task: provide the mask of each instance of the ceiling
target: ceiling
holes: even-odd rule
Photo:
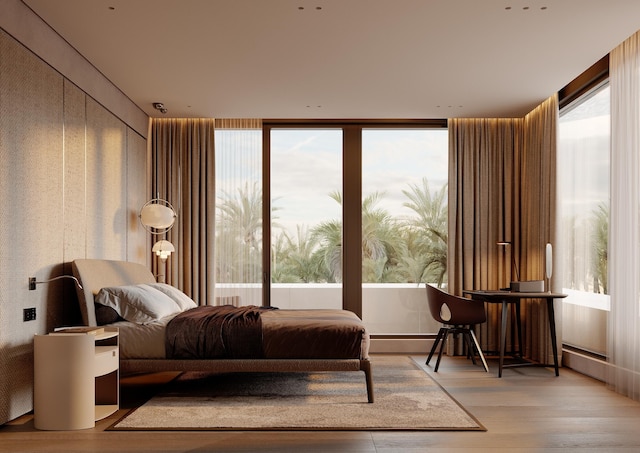
[[[521,117],[545,99],[552,95],[640,28],[640,0],[47,0],[22,0],[150,116],[164,116],[151,105],[155,102],[164,103],[167,117],[262,118],[358,118],[407,119],[461,117]]]

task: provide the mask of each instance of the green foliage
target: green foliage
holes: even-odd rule
[[[216,229],[216,281],[220,283],[258,283],[262,281],[261,243],[262,221],[262,192],[257,181],[250,188],[248,183],[237,189],[238,194],[231,194],[223,193],[223,197],[218,203],[216,207],[218,211]]]
[[[446,277],[447,259],[447,186],[431,194],[427,180],[423,177],[422,184],[410,184],[409,189],[402,192],[409,199],[403,205],[416,213],[408,218],[393,218],[387,210],[377,207],[385,193],[376,192],[365,197],[362,203],[362,270],[364,283],[415,283],[426,282],[442,284]],[[333,283],[342,281],[342,224],[340,220],[332,219],[309,228],[298,224],[295,238],[286,231],[281,231],[273,241],[271,255],[271,274],[273,283]],[[216,232],[218,249],[229,249],[228,257],[223,264],[218,263],[218,282],[254,282],[258,277],[246,280],[247,275],[259,274],[262,224],[261,219],[262,214],[261,191],[255,183],[251,189],[246,183],[244,188],[238,189],[237,198],[225,194],[224,199],[219,201],[219,219]],[[333,192],[328,195],[338,203],[343,204],[340,192]]]
[[[592,243],[593,247],[592,270],[594,280],[593,284],[595,291],[599,293],[608,294],[608,272],[607,268],[608,258],[608,236],[609,214],[609,206],[601,202],[593,213],[593,234]]]

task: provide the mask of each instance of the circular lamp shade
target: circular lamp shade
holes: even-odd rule
[[[143,206],[140,212],[140,219],[142,224],[147,230],[153,234],[161,234],[166,232],[171,229],[175,221],[176,215],[172,206],[167,201],[160,199],[152,199]]]
[[[160,240],[154,244],[152,250],[160,259],[165,260],[171,255],[171,253],[175,251],[175,249],[171,242],[164,240]]]

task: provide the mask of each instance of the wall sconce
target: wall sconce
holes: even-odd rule
[[[72,279],[77,287],[82,290],[82,286],[79,281],[75,276],[67,275],[62,275],[43,281],[36,281],[36,277],[29,277],[29,285],[28,290],[36,290],[36,285],[48,283],[56,280],[68,278],[66,279]]]
[[[172,252],[175,252],[175,249],[172,243],[166,240],[160,240],[154,244],[152,250],[161,260],[166,261],[169,256],[170,256]]]

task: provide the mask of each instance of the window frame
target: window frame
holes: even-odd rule
[[[396,119],[364,120],[273,119],[263,121],[263,250],[271,251],[271,194],[270,190],[271,182],[270,170],[271,166],[270,152],[271,130],[276,129],[311,128],[337,128],[343,130],[342,170],[343,198],[342,214],[344,243],[343,248],[343,260],[342,305],[344,309],[349,310],[362,317],[362,253],[361,249],[362,237],[362,130],[376,128],[395,128],[399,129],[420,128],[448,128],[447,119],[420,119],[408,120]],[[263,305],[271,306],[271,253],[263,253]]]
[[[591,332],[590,337],[594,337],[594,330],[598,332],[595,339],[583,342],[579,337],[575,340],[581,344],[571,342],[573,338],[563,338],[563,347],[604,360],[606,355],[606,335],[608,310],[601,307],[592,307],[587,303],[579,305],[574,304],[564,299],[563,304],[563,310],[570,310],[565,314],[578,317],[591,325],[586,331]],[[606,86],[609,82],[609,55],[607,55],[585,71],[561,90],[558,92],[559,110],[561,112],[567,109],[571,109],[579,103],[586,101]],[[567,320],[567,316],[563,316],[563,322]],[[576,331],[586,330],[581,327]],[[565,330],[571,331],[565,325]]]

